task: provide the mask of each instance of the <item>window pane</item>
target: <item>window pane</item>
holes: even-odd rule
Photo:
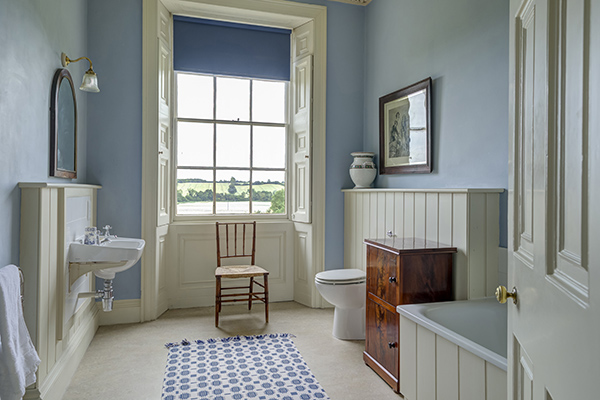
[[[216,170],[217,179],[216,190],[216,210],[217,214],[249,214],[249,171],[233,170]]]
[[[177,73],[177,114],[179,118],[188,118],[213,119],[213,93],[214,89],[213,82],[213,77],[191,74]]]
[[[285,171],[253,171],[252,204],[252,213],[263,213],[284,214],[286,209],[285,202]]]
[[[177,169],[177,214],[182,215],[213,214],[213,170],[191,170]]]
[[[177,129],[178,152],[177,157],[177,166],[198,166],[213,167],[213,140],[214,134],[213,130],[214,125],[206,123],[178,122]]]
[[[283,127],[263,127],[255,126],[253,132],[253,167],[262,168],[285,168],[286,149],[285,138],[286,129]]]
[[[235,125],[217,124],[216,163],[217,167],[250,167],[250,125]]]
[[[217,77],[217,91],[216,118],[222,120],[249,121],[250,113],[249,109],[250,105],[250,81],[246,79],[227,78]]]
[[[252,120],[259,122],[285,123],[286,119],[286,86],[285,82],[274,82],[253,80],[252,99]]]

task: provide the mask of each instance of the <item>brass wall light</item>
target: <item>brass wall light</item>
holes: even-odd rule
[[[61,62],[63,67],[66,67],[69,63],[73,62],[77,62],[83,59],[87,60],[89,62],[90,66],[86,72],[83,77],[82,83],[79,89],[83,91],[90,92],[100,92],[98,85],[97,76],[92,67],[92,63],[90,59],[86,57],[82,57],[72,60],[67,57],[65,53],[61,53]]]

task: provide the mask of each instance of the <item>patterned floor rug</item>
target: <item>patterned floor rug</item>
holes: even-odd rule
[[[313,375],[291,339],[294,335],[284,334],[269,334],[271,335],[239,336],[219,339],[199,340],[192,342],[185,340],[180,343],[171,343],[165,344],[169,351],[163,386],[162,400],[190,399],[197,400],[297,400],[330,399]]]

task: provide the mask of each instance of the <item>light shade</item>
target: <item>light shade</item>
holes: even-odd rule
[[[81,85],[79,89],[83,91],[90,92],[99,92],[98,82],[96,73],[90,68],[83,76],[82,84]]]

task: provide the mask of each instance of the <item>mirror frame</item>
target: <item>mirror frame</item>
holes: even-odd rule
[[[72,179],[77,178],[77,104],[74,85],[70,74],[67,69],[58,69],[54,75],[51,92],[50,143],[50,176]],[[69,81],[73,98],[74,116],[74,166],[73,170],[62,169],[58,167],[58,134],[59,130],[58,121],[59,119],[57,114],[59,95],[61,85],[65,79]]]

